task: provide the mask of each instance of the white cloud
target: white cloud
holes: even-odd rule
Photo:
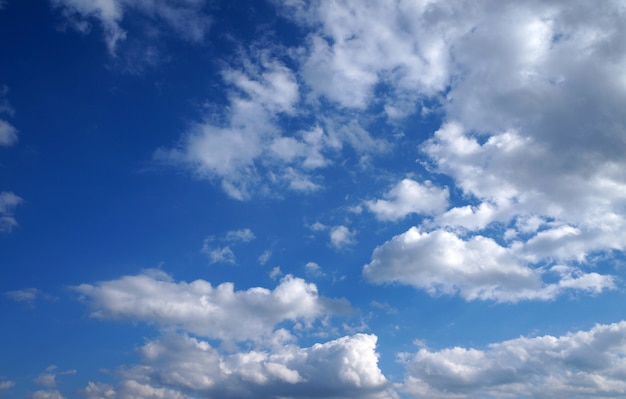
[[[6,120],[0,119],[0,147],[8,147],[13,145],[18,142],[18,130],[8,122]],[[6,114],[10,116],[14,115],[14,111],[5,97],[8,92],[8,88],[5,86],[0,86],[0,114]],[[0,2],[0,10],[2,9],[2,5]]]
[[[367,201],[365,203],[368,209],[375,214],[378,219],[393,221],[401,219],[413,213],[420,214],[435,214],[444,211],[448,205],[448,198],[449,194],[447,189],[433,186],[431,182],[427,181],[423,184],[407,178],[401,181],[383,196],[387,199],[382,199]]]
[[[234,252],[231,247],[241,242],[246,243],[251,241],[256,238],[253,232],[248,227],[243,229],[228,231],[222,238],[217,238],[214,236],[208,236],[204,241],[201,251],[209,257],[209,264],[220,263],[236,264],[236,257]],[[215,243],[227,243],[230,245],[216,245]]]
[[[11,146],[15,144],[18,140],[17,129],[7,122],[1,119],[0,120],[0,146]]]
[[[278,114],[289,114],[294,112],[294,107],[299,100],[299,87],[293,72],[281,63],[262,59],[258,66],[249,60],[247,70],[243,71],[232,68],[226,69],[223,73],[224,80],[237,88],[230,93],[230,107],[226,124],[216,125],[209,117],[206,122],[195,125],[186,136],[180,148],[158,150],[155,154],[155,159],[180,165],[193,170],[198,176],[221,181],[222,187],[229,196],[240,200],[249,199],[253,193],[262,192],[273,176],[280,181],[285,181],[292,189],[301,191],[313,188],[307,181],[306,173],[292,168],[299,163],[310,164],[309,157],[304,155],[308,152],[319,152],[319,142],[314,140],[309,143],[288,137],[283,137],[273,118]]]
[[[76,370],[58,371],[56,365],[52,365],[47,367],[45,372],[37,376],[33,381],[37,384],[48,388],[45,390],[39,390],[33,393],[30,399],[62,399],[64,398],[56,388],[57,384],[56,377],[62,375],[72,375],[76,373]]]
[[[50,0],[53,6],[57,7],[74,28],[84,33],[90,31],[92,21],[96,21],[101,25],[109,52],[115,56],[118,45],[126,39],[127,33],[122,26],[122,22],[129,13],[137,13],[143,17],[152,20],[154,24],[161,23],[176,32],[180,37],[193,42],[202,42],[210,26],[210,18],[201,12],[205,2],[204,0],[187,0],[183,1],[167,0],[154,1],[150,0]]]
[[[551,300],[566,290],[576,290],[596,294],[608,289],[615,288],[613,276],[584,271],[580,268],[556,266],[549,268],[534,268],[523,260],[515,248],[502,247],[491,238],[477,235],[465,240],[450,231],[436,230],[432,232],[422,232],[415,227],[374,249],[371,262],[363,268],[364,275],[374,283],[397,282],[425,290],[432,295],[457,294],[467,300],[494,300],[500,302],[515,302],[521,300]],[[558,281],[551,283],[543,282],[546,277],[557,277]]]
[[[280,268],[279,266],[275,266],[271,271],[269,275],[271,277],[269,278],[275,279],[282,275],[283,275],[283,273]]]
[[[4,295],[13,300],[19,302],[25,303],[30,306],[33,306],[36,300],[40,299],[47,300],[57,300],[54,296],[49,295],[36,288],[24,288],[26,289],[14,290],[5,292]]]
[[[0,381],[0,390],[8,389],[14,386],[15,386],[15,382],[10,380],[6,380],[4,381]]]
[[[524,337],[491,344],[485,349],[456,347],[433,351],[423,348],[414,354],[400,354],[406,365],[406,376],[402,390],[418,397],[441,398],[474,398],[478,397],[501,398],[598,398],[621,397],[626,395],[626,322],[617,323],[606,325],[597,325],[588,331],[579,331],[558,337],[544,336],[529,338]]]
[[[123,390],[125,384],[140,382],[142,387],[165,386],[169,392],[184,392],[210,397],[230,398],[253,397],[263,399],[282,397],[301,398],[320,397],[337,399],[348,398],[392,398],[396,397],[377,365],[376,336],[361,334],[349,336],[303,348],[281,338],[272,349],[255,348],[241,352],[222,354],[205,341],[185,335],[169,334],[158,339],[148,342],[141,348],[142,364],[126,369],[123,374],[126,380],[114,389],[109,385],[92,383],[83,391],[91,391],[94,398],[101,392],[108,392],[111,398],[125,397],[109,393]]]
[[[355,244],[356,242],[355,236],[357,231],[351,230],[346,226],[340,225],[338,226],[334,226],[330,231],[330,243],[334,248],[339,249]]]
[[[30,399],[65,399],[65,397],[61,395],[60,391],[54,390],[38,390],[33,393],[30,397]]]
[[[315,31],[308,36],[308,43],[301,58],[302,76],[314,95],[354,110],[363,110],[382,101],[392,117],[413,113],[424,97],[439,106],[445,124],[420,148],[430,159],[430,171],[451,177],[464,196],[445,214],[433,208],[434,220],[426,227],[476,232],[489,227],[512,224],[506,233],[506,240],[518,239],[524,245],[528,261],[585,261],[591,252],[626,249],[626,174],[626,144],[624,140],[626,85],[623,70],[626,28],[621,17],[625,11],[622,2],[610,2],[600,8],[584,2],[533,2],[529,3],[478,1],[472,3],[433,1],[352,2],[342,1],[309,3],[293,1],[277,4],[282,14]],[[532,219],[554,222],[552,228],[579,232],[557,238],[546,232],[529,241],[538,231],[523,231],[518,221]],[[390,198],[367,202],[380,218],[401,219],[400,202],[390,191]],[[394,93],[388,96],[372,96],[377,86]]]
[[[202,252],[208,255],[210,264],[221,263],[236,264],[235,255],[231,248],[227,246],[223,247],[212,247],[208,246],[206,240],[204,246],[203,244]]]
[[[182,282],[174,283],[168,275],[155,271],[154,273],[123,277],[117,280],[104,281],[95,285],[85,284],[73,288],[88,300],[93,309],[92,316],[97,318],[128,319],[154,323],[161,326],[179,326],[197,335],[232,342],[247,340],[262,340],[270,334],[278,323],[289,321],[309,326],[318,318],[342,310],[348,306],[344,300],[333,300],[319,296],[315,285],[289,275],[285,276],[273,290],[259,287],[254,287],[244,291],[235,291],[233,283],[223,283],[215,287],[205,280],[197,280],[190,283]]]
[[[117,397],[117,393],[111,385],[102,383],[96,383],[89,381],[86,387],[80,391],[81,396],[87,399],[114,399]]]
[[[235,230],[227,232],[225,239],[227,241],[237,241],[248,242],[253,240],[256,238],[253,232],[248,228],[244,228],[246,229]]]
[[[272,253],[270,250],[265,250],[259,257],[258,262],[259,260],[259,264],[264,265],[268,262],[271,257]]]
[[[23,199],[12,192],[3,191],[5,192],[0,192],[0,233],[10,233],[14,227],[19,226],[13,215],[14,208],[22,203]]]
[[[359,2],[337,1],[315,3],[294,7],[293,3],[279,5],[284,8],[288,6],[287,14],[299,22],[312,27],[320,26],[317,31],[309,36],[308,52],[302,63],[302,72],[305,80],[315,95],[322,96],[345,107],[365,109],[372,100],[375,85],[381,82],[390,83],[399,89],[398,99],[414,97],[419,92],[431,95],[446,87],[448,75],[449,59],[441,31],[427,16],[428,4],[405,1],[382,3],[373,1]],[[403,106],[406,101],[398,101],[388,105],[397,113],[404,113]]]
[[[307,262],[305,266],[305,270],[307,274],[307,275],[314,276],[323,276],[324,274],[321,268],[317,263],[313,262]]]

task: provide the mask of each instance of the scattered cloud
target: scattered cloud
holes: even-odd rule
[[[0,381],[0,390],[3,390],[8,389],[14,386],[15,386],[15,382],[10,380],[2,380],[4,381]]]
[[[433,351],[423,347],[413,354],[403,353],[399,357],[406,367],[406,376],[401,390],[417,397],[442,398],[474,398],[478,397],[509,398],[552,398],[556,397],[583,398],[591,397],[598,398],[620,397],[626,394],[626,384],[624,380],[624,357],[626,353],[626,321],[614,324],[598,325],[587,331],[580,331],[557,337],[547,335],[531,338],[524,337],[491,344],[485,349],[456,347]]]
[[[52,365],[47,367],[45,372],[37,376],[33,381],[35,384],[40,385],[46,388],[45,390],[41,390],[35,391],[31,397],[31,399],[65,399],[57,389],[57,376],[68,375],[72,375],[76,373],[76,370],[58,371],[56,365]]]
[[[243,229],[228,231],[223,238],[218,238],[214,236],[208,236],[204,241],[202,251],[204,253],[209,257],[209,263],[212,264],[219,263],[236,264],[236,259],[235,254],[231,247],[232,246],[242,242],[245,243],[252,241],[256,238],[252,231],[248,228]],[[229,245],[220,245],[225,243],[229,243]]]

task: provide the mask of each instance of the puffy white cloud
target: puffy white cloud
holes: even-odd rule
[[[14,386],[15,386],[15,382],[10,380],[3,380],[5,381],[0,381],[0,390],[8,389]]]
[[[224,80],[237,88],[231,92],[229,113],[225,124],[217,125],[210,119],[191,128],[179,148],[158,150],[155,154],[157,160],[176,164],[191,169],[200,177],[219,180],[228,195],[239,200],[249,199],[253,193],[268,191],[267,185],[273,182],[285,184],[295,191],[308,191],[318,188],[306,171],[327,164],[320,152],[324,141],[321,129],[301,133],[301,139],[282,135],[275,121],[277,114],[287,115],[294,112],[294,107],[299,100],[299,87],[293,72],[279,62],[262,59],[257,66],[251,60],[245,72],[230,67],[223,72]]]
[[[273,290],[259,287],[255,287],[240,291],[235,291],[233,283],[224,283],[214,287],[208,281],[198,280],[189,283],[172,281],[170,277],[162,272],[155,271],[150,273],[133,276],[126,276],[116,280],[105,281],[94,285],[84,284],[73,288],[90,302],[93,309],[92,316],[100,318],[125,319],[149,322],[162,326],[178,326],[197,335],[232,342],[248,340],[263,340],[272,332],[277,324],[288,321],[309,326],[317,319],[332,313],[345,310],[348,306],[344,300],[333,300],[319,296],[315,285],[289,275],[285,276]]]
[[[356,243],[355,235],[356,237],[356,230],[351,230],[347,227],[343,225],[338,226],[334,226],[330,231],[330,243],[334,248],[341,249]]]
[[[116,388],[103,384],[90,383],[84,391],[93,397],[106,392],[112,398],[128,397],[121,393],[128,390],[131,383],[137,392],[150,389],[168,392],[170,396],[135,395],[141,397],[183,397],[180,391],[213,398],[274,398],[279,397],[304,398],[319,397],[339,399],[344,398],[392,398],[396,397],[377,365],[376,336],[361,334],[347,336],[306,348],[299,347],[290,342],[288,333],[279,331],[276,344],[270,349],[255,348],[247,351],[223,354],[207,342],[186,335],[170,334],[146,343],[140,350],[143,363],[126,369],[123,373],[124,381]]]
[[[370,200],[365,203],[368,209],[375,214],[378,219],[394,221],[403,218],[412,213],[421,214],[434,214],[443,212],[448,207],[448,198],[449,194],[447,189],[433,186],[431,182],[427,181],[423,184],[407,178],[402,180],[383,196],[387,199]]]
[[[13,215],[14,208],[22,203],[23,199],[12,192],[4,191],[0,193],[0,233],[10,233],[14,227],[18,226],[17,222]]]
[[[405,97],[414,99],[422,93],[432,95],[444,89],[448,82],[450,57],[446,47],[445,34],[432,17],[439,17],[434,13],[428,13],[432,2],[397,1],[382,3],[374,1],[355,2],[351,1],[340,1],[328,2],[321,1],[306,3],[286,2],[279,5],[286,15],[309,27],[319,28],[309,36],[308,51],[302,62],[302,75],[315,95],[322,96],[345,107],[365,109],[372,100],[375,85],[382,82],[392,84],[397,91],[396,95],[397,101],[391,101],[389,109],[393,109],[396,113],[403,113],[407,102]]]
[[[91,22],[95,20],[101,25],[109,52],[115,55],[118,44],[126,39],[127,33],[122,26],[123,19],[130,13],[134,12],[155,22],[162,23],[172,29],[182,37],[190,41],[201,42],[210,26],[210,18],[201,12],[206,0],[187,0],[183,1],[169,0],[50,0],[53,6],[57,7],[74,27],[81,32],[88,32],[91,28]]]
[[[626,396],[626,322],[605,325],[597,325],[588,331],[580,331],[557,337],[552,336],[526,337],[491,344],[485,349],[455,347],[434,351],[424,348],[413,354],[403,353],[400,357],[407,367],[403,390],[418,397],[441,398],[553,398],[557,397],[578,398],[612,398]]]
[[[491,238],[477,235],[465,240],[451,232],[443,230],[423,232],[414,227],[374,249],[371,262],[364,267],[364,275],[374,283],[397,282],[425,290],[432,295],[449,294],[457,294],[467,300],[494,300],[500,302],[515,302],[521,300],[551,300],[565,290],[578,290],[590,293],[599,293],[606,289],[614,288],[614,277],[593,272],[584,272],[581,268],[558,266],[547,268],[531,267],[514,248],[503,247]],[[557,282],[549,283],[543,282],[546,277],[557,278]]]

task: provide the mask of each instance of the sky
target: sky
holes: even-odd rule
[[[0,398],[82,398],[428,399],[626,398],[626,111],[626,4],[619,0],[474,0],[0,0]]]

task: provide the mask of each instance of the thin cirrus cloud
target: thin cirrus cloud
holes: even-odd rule
[[[181,2],[168,0],[155,1],[117,0],[105,1],[77,0],[50,0],[51,4],[63,14],[67,21],[71,23],[72,27],[85,34],[90,31],[92,22],[98,22],[103,32],[106,45],[110,54],[115,55],[120,44],[129,36],[123,25],[125,17],[129,14],[140,15],[153,21],[154,25],[164,25],[176,32],[181,37],[194,42],[202,42],[211,24],[211,20],[200,12],[206,4],[205,0],[189,0]]]

